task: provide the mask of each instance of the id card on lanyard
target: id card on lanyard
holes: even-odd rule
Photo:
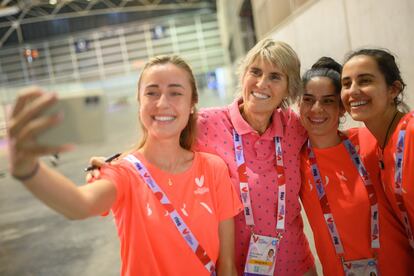
[[[380,274],[378,270],[378,267],[377,260],[373,258],[369,258],[369,259],[356,260],[352,261],[344,261],[343,264],[345,276],[379,276]]]
[[[267,236],[252,234],[250,239],[249,246],[245,268],[244,273],[245,276],[262,275],[273,275],[274,273],[275,263],[279,239],[275,237],[271,237]]]
[[[374,275],[379,275],[378,267],[376,258],[363,259],[359,260],[344,260],[344,248],[338,232],[325,190],[320,171],[310,142],[308,139],[307,150],[308,157],[310,164],[314,182],[319,200],[319,201],[329,233],[337,255],[340,256],[342,263],[345,275],[365,275],[369,276]],[[370,204],[370,226],[370,233],[371,247],[373,251],[380,248],[379,237],[379,219],[378,206],[376,194],[368,173],[352,142],[341,134],[343,144],[350,156],[362,180],[367,191]]]
[[[244,208],[244,213],[246,224],[251,228],[252,232],[244,273],[244,275],[273,275],[279,244],[285,229],[286,201],[286,184],[281,142],[281,137],[275,137],[276,171],[278,177],[277,181],[278,185],[278,203],[276,219],[276,227],[277,237],[271,237],[254,234],[253,230],[254,224],[254,219],[248,181],[247,170],[244,155],[242,137],[233,129],[233,139],[239,178],[239,182],[241,197]]]

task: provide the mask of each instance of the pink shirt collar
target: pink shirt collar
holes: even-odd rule
[[[239,98],[229,105],[229,109],[230,119],[236,131],[240,135],[251,133],[257,133],[257,131],[252,128],[244,119],[240,113],[239,106],[242,102],[242,98]],[[261,137],[262,138],[272,140],[276,136],[283,137],[283,130],[281,118],[280,114],[282,110],[278,108],[274,112],[272,116],[272,122]]]

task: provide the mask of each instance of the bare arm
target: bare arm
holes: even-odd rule
[[[230,218],[220,222],[219,227],[219,232],[220,248],[219,257],[217,263],[217,275],[222,276],[233,276],[237,275],[237,271],[235,266],[234,247],[235,247],[234,242],[234,218]]]
[[[98,180],[89,185],[77,186],[70,180],[55,170],[47,166],[43,163],[40,163],[40,167],[38,172],[35,176],[28,180],[23,182],[29,191],[48,206],[69,219],[83,219],[92,216],[98,215],[108,210],[112,205],[116,198],[116,189],[114,184],[107,180]]]
[[[96,181],[93,185],[87,185],[82,187],[78,187],[70,180],[58,172],[48,167],[39,161],[39,156],[70,150],[71,145],[63,145],[54,147],[37,144],[36,136],[53,126],[59,123],[61,119],[59,115],[45,116],[41,115],[44,109],[54,104],[57,100],[55,96],[51,94],[45,94],[40,88],[32,87],[23,91],[18,98],[8,121],[8,126],[10,173],[17,179],[24,183],[27,188],[37,197],[47,205],[67,217],[73,219],[80,219],[95,215],[108,210],[116,198],[116,188],[112,182],[105,180]]]

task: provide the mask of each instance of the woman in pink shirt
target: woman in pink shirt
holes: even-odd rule
[[[301,183],[300,174],[299,152],[305,140],[305,132],[298,117],[287,105],[296,100],[301,87],[300,70],[300,61],[292,48],[285,43],[269,39],[263,39],[250,50],[239,67],[240,87],[241,95],[230,106],[204,109],[199,112],[196,150],[217,154],[227,163],[234,186],[240,194],[245,211],[236,216],[235,221],[236,264],[239,274],[246,272],[254,273],[255,269],[261,271],[263,275],[310,275],[315,274],[313,257],[303,230],[303,222],[300,214],[299,193]],[[275,244],[274,264],[266,263],[262,267],[254,265],[266,259],[269,248],[263,248],[263,258],[251,255],[248,262],[249,243],[253,249],[262,235],[265,243],[269,236]],[[266,265],[274,271],[264,273]]]
[[[88,185],[77,186],[69,179],[39,160],[39,156],[68,150],[68,144],[56,147],[37,143],[36,137],[60,121],[60,115],[45,115],[41,112],[56,102],[56,96],[36,88],[30,88],[17,98],[8,126],[10,153],[11,174],[45,204],[70,219],[82,219],[101,214],[111,210],[114,215],[121,246],[122,267],[121,275],[141,275],[213,275],[215,270],[220,275],[235,275],[234,262],[234,229],[233,216],[241,211],[241,205],[233,187],[223,160],[212,154],[191,151],[195,133],[195,107],[198,97],[194,77],[189,66],[178,56],[159,56],[150,60],[143,69],[138,85],[138,100],[140,104],[140,120],[144,133],[139,146],[115,164],[102,166],[101,178]]]
[[[232,182],[241,197],[245,211],[235,217],[235,251],[238,274],[253,275],[316,275],[313,259],[306,236],[303,231],[303,223],[300,213],[299,192],[301,183],[300,174],[299,152],[306,139],[306,135],[298,117],[288,106],[297,99],[301,88],[300,69],[300,62],[295,52],[288,44],[270,39],[263,39],[250,50],[241,64],[239,70],[241,96],[227,107],[210,108],[199,111],[198,118],[198,133],[195,146],[196,150],[217,154],[225,161],[229,169]],[[94,159],[92,163],[98,166],[103,164],[102,159]],[[271,249],[275,253],[272,260],[268,261],[268,253]]]

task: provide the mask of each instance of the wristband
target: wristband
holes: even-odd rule
[[[39,162],[36,162],[36,164],[33,170],[30,172],[26,174],[21,176],[15,175],[12,174],[13,178],[20,181],[25,181],[30,179],[36,175],[39,170],[40,167]]]

